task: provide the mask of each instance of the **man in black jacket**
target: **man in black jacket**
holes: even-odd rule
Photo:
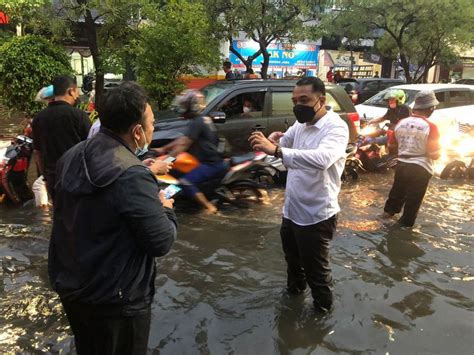
[[[152,137],[154,117],[144,90],[136,84],[128,82],[108,92],[100,106],[101,130],[96,136],[77,145],[65,153],[58,163],[54,220],[49,252],[49,276],[53,288],[59,295],[74,334],[78,354],[146,354],[150,321],[150,307],[155,291],[155,257],[167,254],[176,238],[177,224],[172,200],[167,200],[159,189],[152,173],[136,156],[145,150]]]

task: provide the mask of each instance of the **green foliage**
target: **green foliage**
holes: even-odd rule
[[[59,47],[52,45],[47,39],[34,35],[28,35],[21,37],[15,37],[3,44],[0,48],[0,87],[0,95],[3,103],[10,109],[14,109],[18,111],[23,111],[29,115],[32,115],[41,109],[42,105],[34,101],[36,93],[44,86],[49,85],[54,77],[58,75],[72,73],[69,56]]]
[[[4,11],[8,15],[13,26],[20,25],[22,34],[25,34],[27,30],[31,33],[37,33],[44,29],[49,19],[38,14],[51,8],[52,2],[51,0],[0,0],[0,9]]]
[[[148,91],[150,95],[156,102],[160,108],[167,107],[177,92],[185,87],[179,78],[184,75],[199,75],[204,68],[217,68],[219,64],[219,40],[212,35],[210,22],[203,4],[190,0],[171,0],[163,7],[150,6],[145,10],[149,21],[140,28],[140,37],[134,41],[134,45],[130,49],[129,54],[133,54],[135,58],[139,81]]]
[[[376,41],[376,47],[381,54],[393,58],[399,58],[408,82],[419,82],[425,78],[429,68],[437,64],[452,64],[458,56],[459,50],[471,47],[474,42],[474,34],[471,27],[474,22],[474,3],[470,0],[394,0],[390,1],[380,0],[338,0],[335,4],[341,11],[330,14],[324,23],[329,33],[345,36],[352,40],[363,37],[372,37],[375,31],[383,31],[383,36]],[[418,69],[410,73],[410,65],[414,65]]]
[[[10,32],[11,31],[1,30],[0,28],[0,43],[4,43],[9,40],[14,36],[14,33]]]

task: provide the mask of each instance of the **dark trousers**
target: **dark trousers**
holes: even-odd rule
[[[333,301],[333,294],[332,277],[329,262],[329,243],[332,239],[336,229],[337,221],[337,217],[334,216],[326,220],[313,225],[305,226],[300,226],[287,219],[283,218],[280,234],[284,253],[287,264],[287,284],[289,293],[300,293],[309,285],[316,308],[323,307],[327,309],[331,308]]]
[[[75,337],[75,343],[78,355],[117,355],[121,354],[126,355],[146,354],[147,348],[151,317],[151,308],[149,307],[138,315],[129,316],[123,315],[118,306],[92,306],[62,301],[70,325]]]
[[[399,223],[405,226],[410,227],[414,225],[417,215],[427,189],[430,180],[432,176],[428,171],[419,165],[410,163],[399,162],[397,165],[393,185],[383,211],[393,215],[399,213],[403,209],[403,213],[399,221]]]
[[[228,169],[228,166],[223,162],[212,164],[201,164],[196,168],[189,173],[185,175],[180,179],[181,185],[183,192],[186,196],[190,198],[195,196],[200,190],[196,187],[201,183],[211,180],[219,176],[223,176]]]
[[[56,180],[55,175],[51,174],[45,175],[47,174],[43,175],[44,178],[46,183],[46,187],[52,203],[54,203],[55,194],[55,190],[54,188]]]

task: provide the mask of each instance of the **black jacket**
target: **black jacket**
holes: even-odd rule
[[[163,208],[158,196],[159,190],[154,176],[129,149],[120,138],[103,128],[96,136],[78,144],[64,154],[58,163],[53,227],[49,251],[49,275],[52,286],[64,301],[85,304],[123,305],[124,311],[130,313],[142,310],[150,304],[154,294],[155,264],[154,257],[165,255],[170,249],[176,236],[176,217],[172,210]]]
[[[34,149],[40,151],[42,155],[45,179],[54,181],[54,176],[57,162],[65,152],[80,142],[86,139],[91,125],[88,115],[83,111],[63,101],[54,101],[48,105],[48,107],[37,114],[32,122],[33,140]]]

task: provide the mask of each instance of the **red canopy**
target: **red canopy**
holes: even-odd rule
[[[9,22],[9,17],[4,13],[0,11],[0,24],[8,24]]]

